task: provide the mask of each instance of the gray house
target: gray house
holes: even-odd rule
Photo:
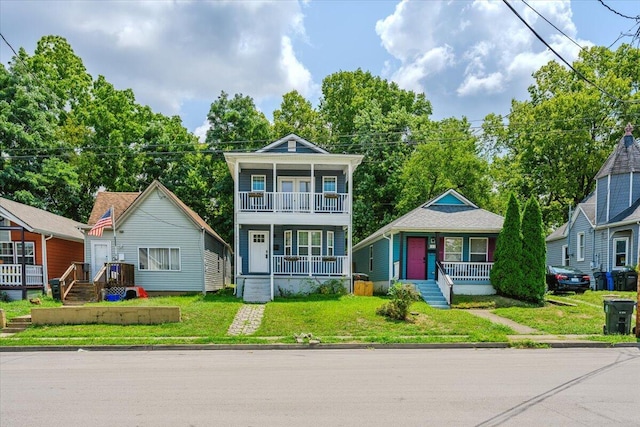
[[[495,290],[490,283],[489,275],[493,264],[493,256],[497,237],[502,228],[504,217],[482,209],[454,190],[450,189],[376,231],[353,247],[354,272],[368,274],[377,292],[386,291],[393,281],[409,282],[417,286],[426,302],[433,306],[445,308],[449,306],[452,293],[481,295],[494,294]]]
[[[107,262],[120,262],[134,265],[135,284],[142,287],[151,294],[215,291],[230,283],[232,275],[231,258],[231,248],[202,218],[187,206],[174,194],[158,181],[154,181],[144,192],[98,192],[88,224],[90,228],[104,218],[106,212],[111,211],[111,224],[107,225],[98,237],[88,232],[85,237],[85,258],[91,269],[91,277],[95,276]]]
[[[351,154],[333,154],[292,133],[254,152],[228,152],[224,155],[234,181],[235,282],[238,295],[248,302],[267,302],[279,293],[308,291],[311,285],[334,279],[342,281],[350,290],[351,262],[353,173],[364,156]]]
[[[621,269],[630,265],[636,265],[640,256],[638,239],[640,219],[640,147],[632,134],[632,126],[628,125],[623,136],[596,176],[596,190],[575,207],[568,221],[547,237],[547,264],[570,266],[591,274],[598,271],[608,272]]]

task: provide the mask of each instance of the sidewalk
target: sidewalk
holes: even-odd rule
[[[560,336],[556,335],[548,334],[525,325],[520,324],[512,320],[496,315],[488,310],[470,309],[469,313],[488,320],[494,323],[503,325],[508,327],[515,331],[516,335],[508,335],[509,341],[534,341],[542,343],[548,343],[557,342],[570,343],[593,342],[586,339],[586,336],[580,335],[564,335]]]

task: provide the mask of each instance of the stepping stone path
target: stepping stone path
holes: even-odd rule
[[[252,335],[259,327],[263,318],[265,305],[263,304],[244,304],[238,311],[233,321],[228,330],[227,334],[235,336],[240,335]]]

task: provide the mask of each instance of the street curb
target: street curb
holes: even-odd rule
[[[519,346],[518,342],[480,343],[397,343],[384,344],[382,343],[356,344],[231,344],[174,345],[116,345],[110,346],[106,345],[86,346],[6,346],[0,347],[0,352],[25,352],[48,351],[54,352],[63,351],[145,351],[224,350],[254,351],[259,350],[309,350],[362,349],[509,349],[568,348],[640,348],[640,343],[612,343],[595,342],[526,342],[530,345]]]

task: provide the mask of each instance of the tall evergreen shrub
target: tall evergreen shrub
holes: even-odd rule
[[[498,237],[494,254],[494,264],[490,273],[490,279],[493,286],[499,294],[507,296],[516,296],[517,288],[520,287],[523,279],[522,270],[522,247],[521,224],[520,210],[518,202],[512,193],[509,198],[507,209],[505,216],[503,227]]]
[[[519,292],[523,300],[539,303],[543,301],[545,291],[546,261],[546,249],[541,210],[537,199],[531,197],[525,205],[522,217],[522,237],[523,241],[522,258],[523,285]]]

